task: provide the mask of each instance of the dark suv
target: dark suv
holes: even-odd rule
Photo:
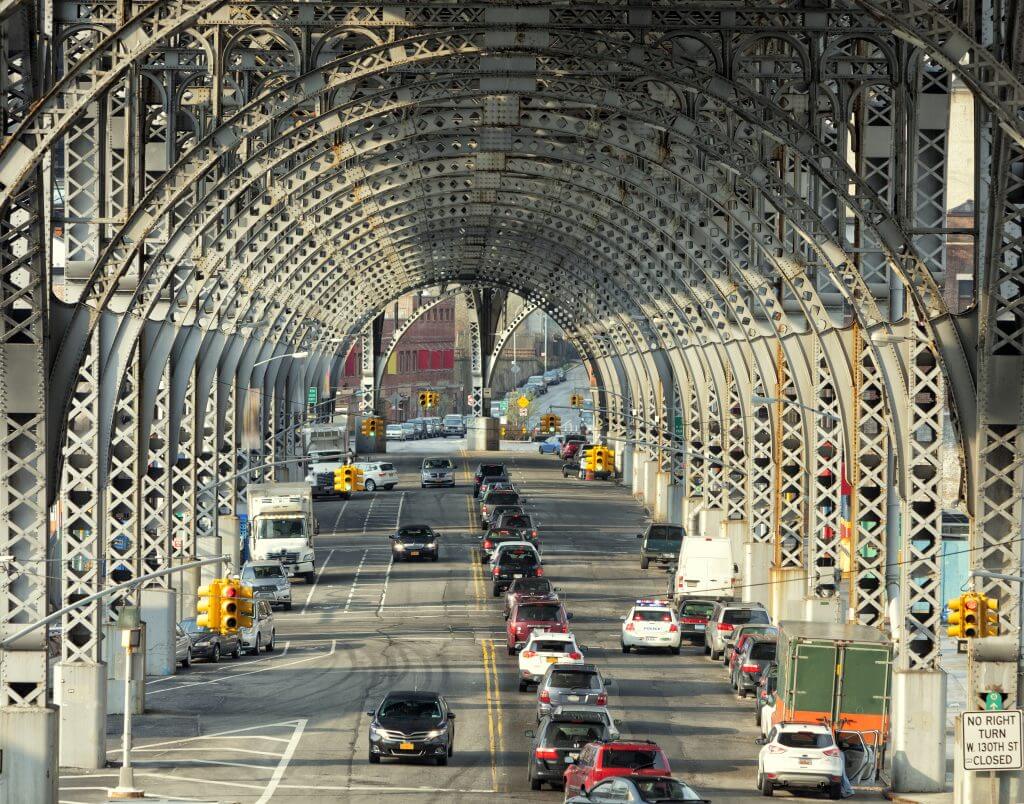
[[[474,475],[474,490],[473,495],[475,499],[479,494],[480,486],[484,477],[508,477],[507,469],[504,464],[479,464]]]
[[[636,535],[638,539],[642,539],[640,562],[641,569],[648,569],[651,559],[663,566],[677,561],[684,536],[684,529],[679,525],[660,523],[651,523],[644,533]]]
[[[369,727],[369,763],[379,763],[382,756],[436,759],[437,765],[446,765],[449,757],[453,756],[455,714],[451,712],[445,699],[436,692],[410,691],[392,691],[387,693],[377,708],[366,712],[372,718]]]
[[[756,688],[762,672],[768,665],[776,660],[776,638],[769,636],[754,635],[748,638],[736,658],[732,671],[732,685],[739,695],[744,698]]]
[[[536,553],[533,549],[525,547],[511,547],[501,552],[498,562],[492,569],[492,597],[498,597],[510,587],[514,580],[529,577],[543,576],[543,570]]]
[[[547,783],[556,789],[562,787],[564,771],[568,763],[578,760],[583,747],[590,742],[603,741],[612,738],[608,727],[598,715],[586,716],[582,712],[580,717],[574,717],[553,715],[542,719],[536,731],[526,730],[526,736],[534,739],[528,767],[528,778],[532,790],[540,790],[543,784]]]

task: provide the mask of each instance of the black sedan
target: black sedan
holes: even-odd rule
[[[391,537],[392,551],[392,557],[395,562],[416,558],[428,558],[433,561],[437,561],[439,554],[439,535],[426,525],[408,525],[400,527],[396,533]]]
[[[183,619],[179,624],[192,643],[191,654],[192,659],[204,658],[213,663],[219,662],[221,656],[230,656],[237,659],[241,654],[241,647],[237,633],[223,634],[197,625],[196,618]]]
[[[453,752],[455,734],[454,713],[450,711],[447,701],[439,694],[434,692],[400,690],[388,692],[376,708],[367,712],[371,719],[369,727],[369,763],[379,763],[382,757],[434,759],[438,765],[446,765]]]

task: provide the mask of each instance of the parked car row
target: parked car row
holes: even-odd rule
[[[443,417],[419,417],[400,423],[393,423],[386,425],[385,432],[386,439],[390,440],[407,441],[439,437],[465,437],[467,429],[466,417],[458,414],[450,414]]]
[[[825,792],[832,800],[843,797],[844,760],[831,727],[819,722],[788,722],[775,716],[778,672],[777,654],[779,631],[762,603],[736,600],[732,595],[735,570],[727,540],[687,536],[681,526],[665,523],[653,523],[637,538],[641,540],[640,561],[644,570],[654,563],[667,568],[670,576],[669,601],[639,601],[623,620],[622,649],[625,654],[638,647],[666,647],[677,655],[684,640],[701,649],[711,662],[721,663],[730,686],[740,700],[753,696],[755,723],[760,727],[759,752],[755,784],[763,796],[772,796],[776,790]]]

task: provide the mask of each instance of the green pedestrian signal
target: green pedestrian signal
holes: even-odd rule
[[[1003,708],[1003,698],[1001,693],[992,691],[985,693],[985,711],[1001,711]]]

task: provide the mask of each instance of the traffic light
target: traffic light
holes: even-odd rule
[[[599,472],[603,472],[607,470],[608,462],[607,450],[602,447],[596,447],[593,452],[594,471]]]
[[[253,625],[254,605],[252,588],[243,584],[237,579],[230,582],[231,587],[235,593],[234,599],[236,608],[234,616],[236,621],[236,628],[248,628]]]
[[[217,631],[221,630],[221,596],[223,583],[221,579],[213,579],[209,584],[198,589],[197,616],[196,624],[199,627]]]
[[[382,428],[382,420],[378,417],[367,417],[362,419],[361,428],[361,433],[365,436],[372,437],[376,437]]]
[[[982,628],[981,637],[999,636],[998,600],[979,594],[981,605],[981,615],[980,620]]]
[[[419,406],[422,408],[430,407],[430,391],[421,391],[418,395]]]
[[[982,608],[981,596],[973,592],[968,592],[948,601],[951,612],[948,620],[949,626],[947,630],[948,635],[961,639],[971,639],[981,636]]]
[[[236,632],[238,628],[238,605],[239,591],[236,581],[222,581],[222,587],[220,605],[220,632],[224,634]]]
[[[582,406],[583,402],[583,398],[581,395],[573,394],[570,398],[570,407],[578,407]]]
[[[362,471],[351,465],[346,465],[334,470],[334,490],[341,492],[351,492],[362,488]]]
[[[561,421],[559,416],[551,414],[545,414],[541,416],[541,431],[547,433],[552,434],[559,431],[561,427]]]

